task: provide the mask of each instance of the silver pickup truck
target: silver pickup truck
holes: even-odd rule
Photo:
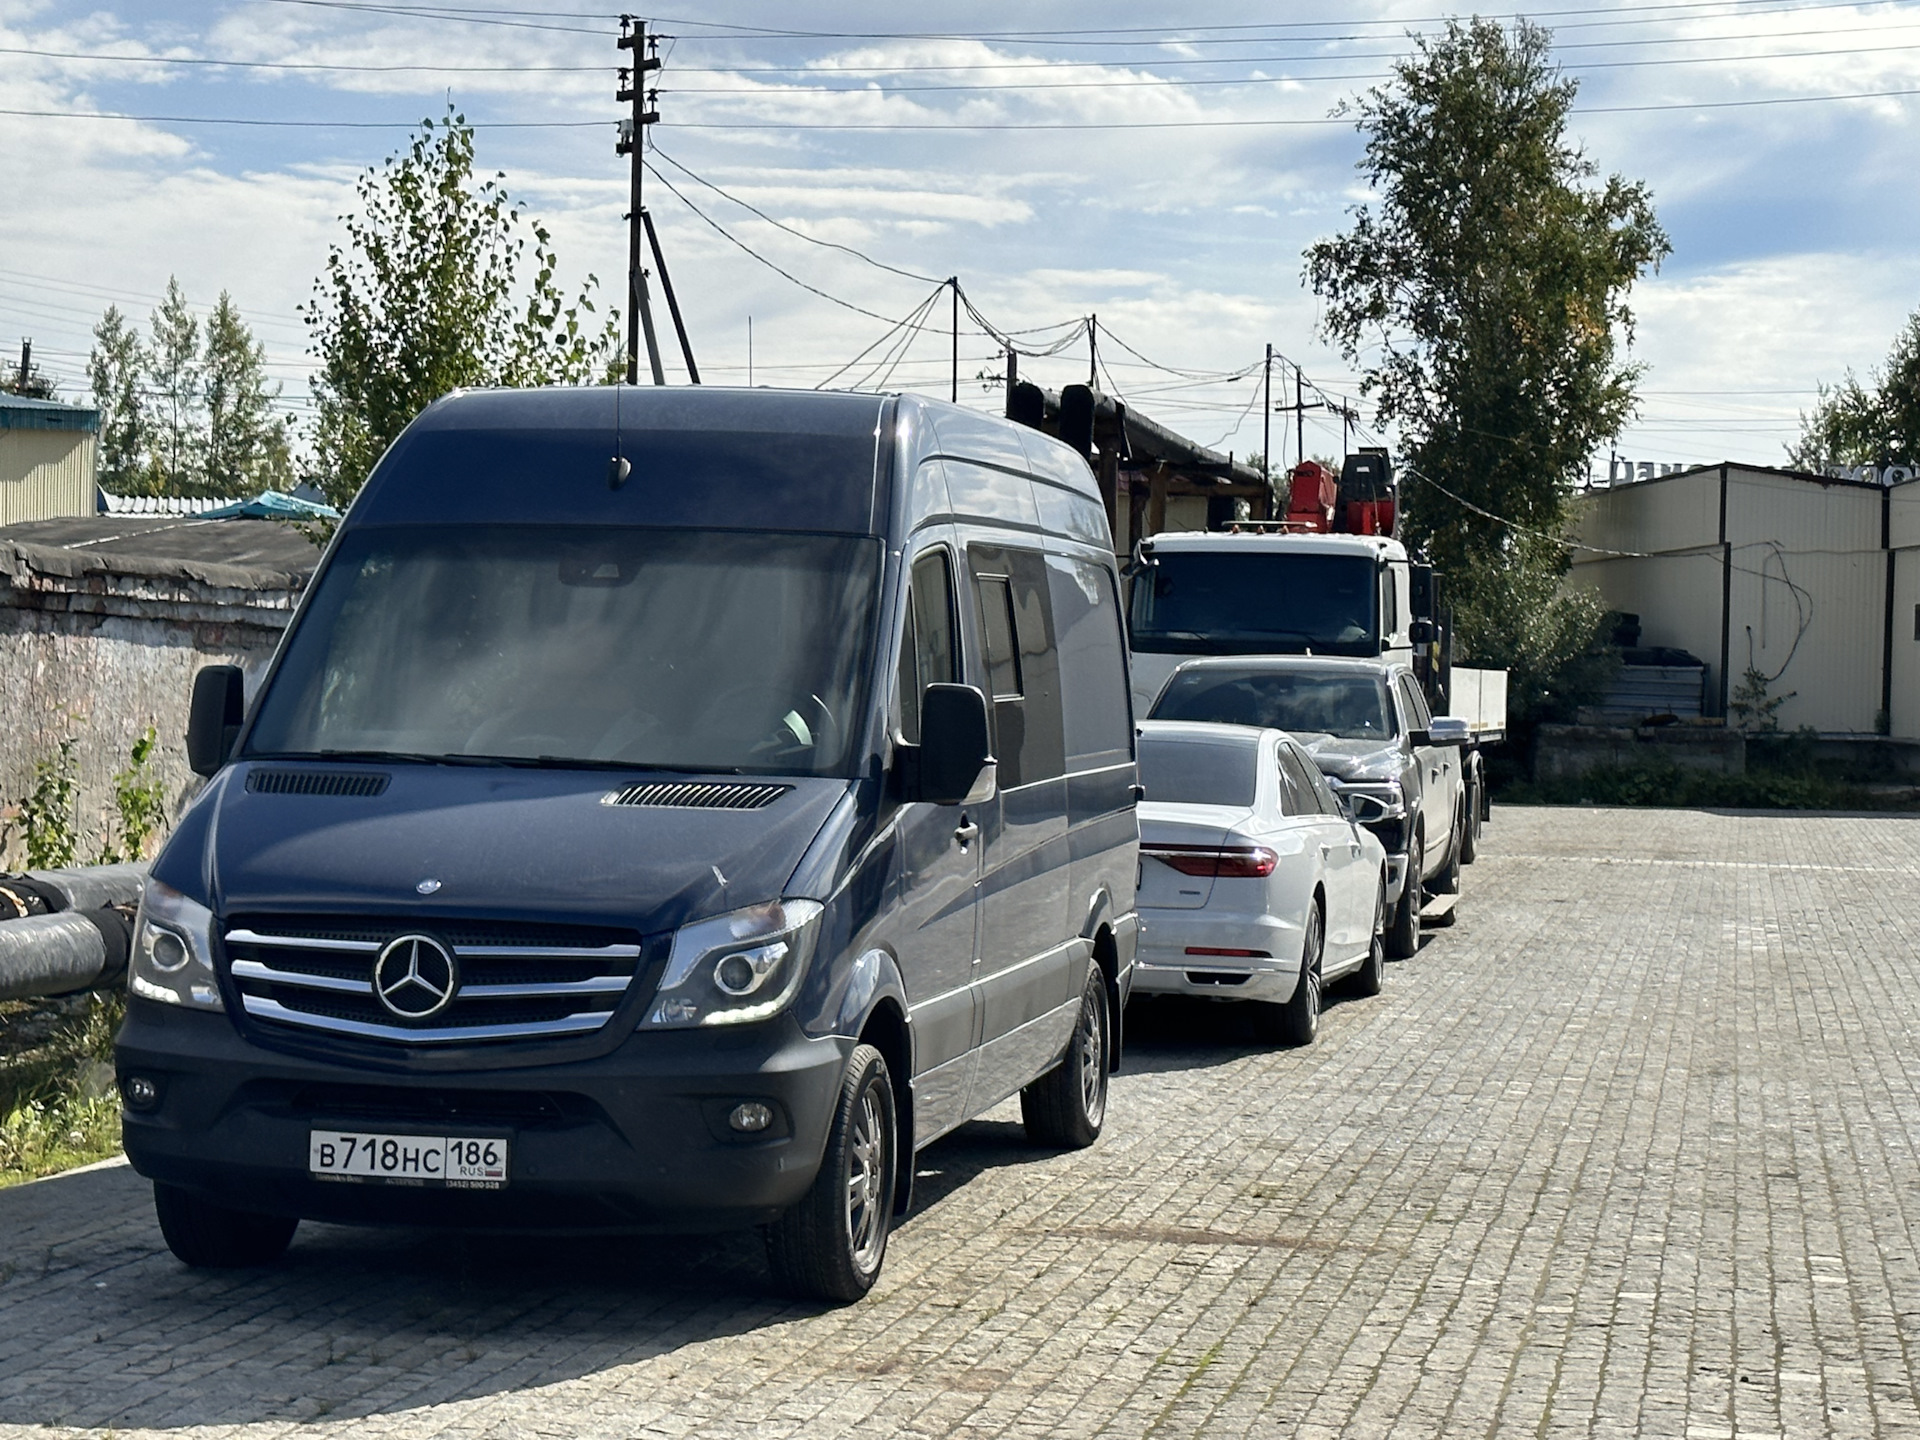
[[[1377,659],[1251,655],[1190,660],[1176,668],[1155,701],[1149,718],[1273,727],[1293,733],[1356,816],[1380,840],[1388,855],[1388,953],[1403,959],[1417,950],[1421,911],[1429,896],[1458,894],[1461,865],[1473,860],[1481,817],[1479,799],[1468,779],[1464,750],[1473,733],[1466,718],[1433,717],[1410,668],[1395,661]]]

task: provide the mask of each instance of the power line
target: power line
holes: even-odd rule
[[[565,73],[603,73],[616,67],[609,65],[561,65],[539,64],[487,65],[369,64],[248,60],[218,57],[129,54],[51,50],[20,47],[0,47],[0,54],[102,63],[121,63],[294,72],[480,74]]]
[[[712,182],[697,174],[656,147],[652,153],[689,178],[734,204],[743,208],[769,224],[811,244],[843,252],[879,269],[923,283],[937,285],[946,283],[934,277],[922,275],[884,262],[848,245],[815,237],[767,214],[749,202],[731,194]],[[658,170],[648,161],[647,168],[658,176]]]
[[[163,124],[220,125],[250,127],[307,129],[416,129],[421,122],[290,119],[191,116],[88,111],[62,111],[3,108],[0,115],[16,117],[117,121]],[[611,128],[613,121],[531,121],[465,122],[477,130]]]
[[[1094,131],[1142,131],[1329,126],[1351,127],[1352,120],[1338,117],[1271,117],[1263,118],[1150,121],[1080,122],[964,122],[918,123],[701,121],[676,121],[677,128],[686,129],[815,131],[820,132],[939,132],[968,133],[1028,131],[1069,132]],[[1920,87],[1877,91],[1716,101],[1669,102],[1635,105],[1575,106],[1568,112],[1574,115],[1712,110],[1920,96]]]
[[[251,3],[288,5],[330,10],[388,15],[411,19],[438,19],[479,25],[560,33],[586,34],[604,38],[608,31],[577,26],[566,26],[525,19],[499,18],[503,16],[550,16],[552,12],[513,10],[486,13],[460,10],[450,7],[425,7],[394,4],[363,3],[359,0],[251,0]],[[604,19],[609,25],[620,18],[617,12],[594,12],[590,18]]]

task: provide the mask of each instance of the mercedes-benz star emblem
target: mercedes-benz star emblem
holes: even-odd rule
[[[380,952],[373,966],[373,987],[381,1003],[393,1014],[407,1020],[424,1020],[441,1012],[451,1003],[458,989],[458,969],[452,954],[439,941],[421,934],[406,934],[392,940]]]

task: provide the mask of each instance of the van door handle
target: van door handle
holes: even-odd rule
[[[964,852],[980,834],[980,828],[977,823],[973,823],[963,814],[961,823],[954,832],[954,838]]]
[[[1328,844],[1321,844],[1319,848],[1323,859],[1330,857],[1332,846]]]

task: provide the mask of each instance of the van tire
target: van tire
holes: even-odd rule
[[[766,1230],[769,1265],[780,1287],[801,1299],[850,1302],[864,1298],[880,1274],[893,1215],[899,1134],[892,1082],[881,1051],[865,1043],[853,1048],[820,1168],[806,1195],[780,1215]]]
[[[1411,958],[1419,948],[1420,926],[1419,914],[1423,901],[1423,887],[1421,873],[1424,857],[1420,835],[1416,834],[1407,856],[1406,876],[1401,897],[1395,908],[1386,936],[1386,952],[1388,957],[1399,960]]]
[[[1268,1027],[1275,1042],[1294,1047],[1310,1046],[1317,1038],[1323,999],[1322,973],[1325,935],[1324,915],[1320,898],[1316,895],[1309,908],[1299,973],[1293,994],[1286,1002],[1267,1005]]]
[[[1090,962],[1072,1037],[1061,1062],[1020,1092],[1023,1124],[1030,1143],[1060,1149],[1082,1149],[1094,1144],[1102,1130],[1107,1103],[1111,1021],[1105,978],[1096,961]]]
[[[232,1269],[266,1265],[278,1259],[288,1247],[299,1223],[298,1218],[262,1214],[221,1206],[187,1190],[156,1182],[154,1186],[155,1211],[164,1239],[174,1256],[192,1268]]]

